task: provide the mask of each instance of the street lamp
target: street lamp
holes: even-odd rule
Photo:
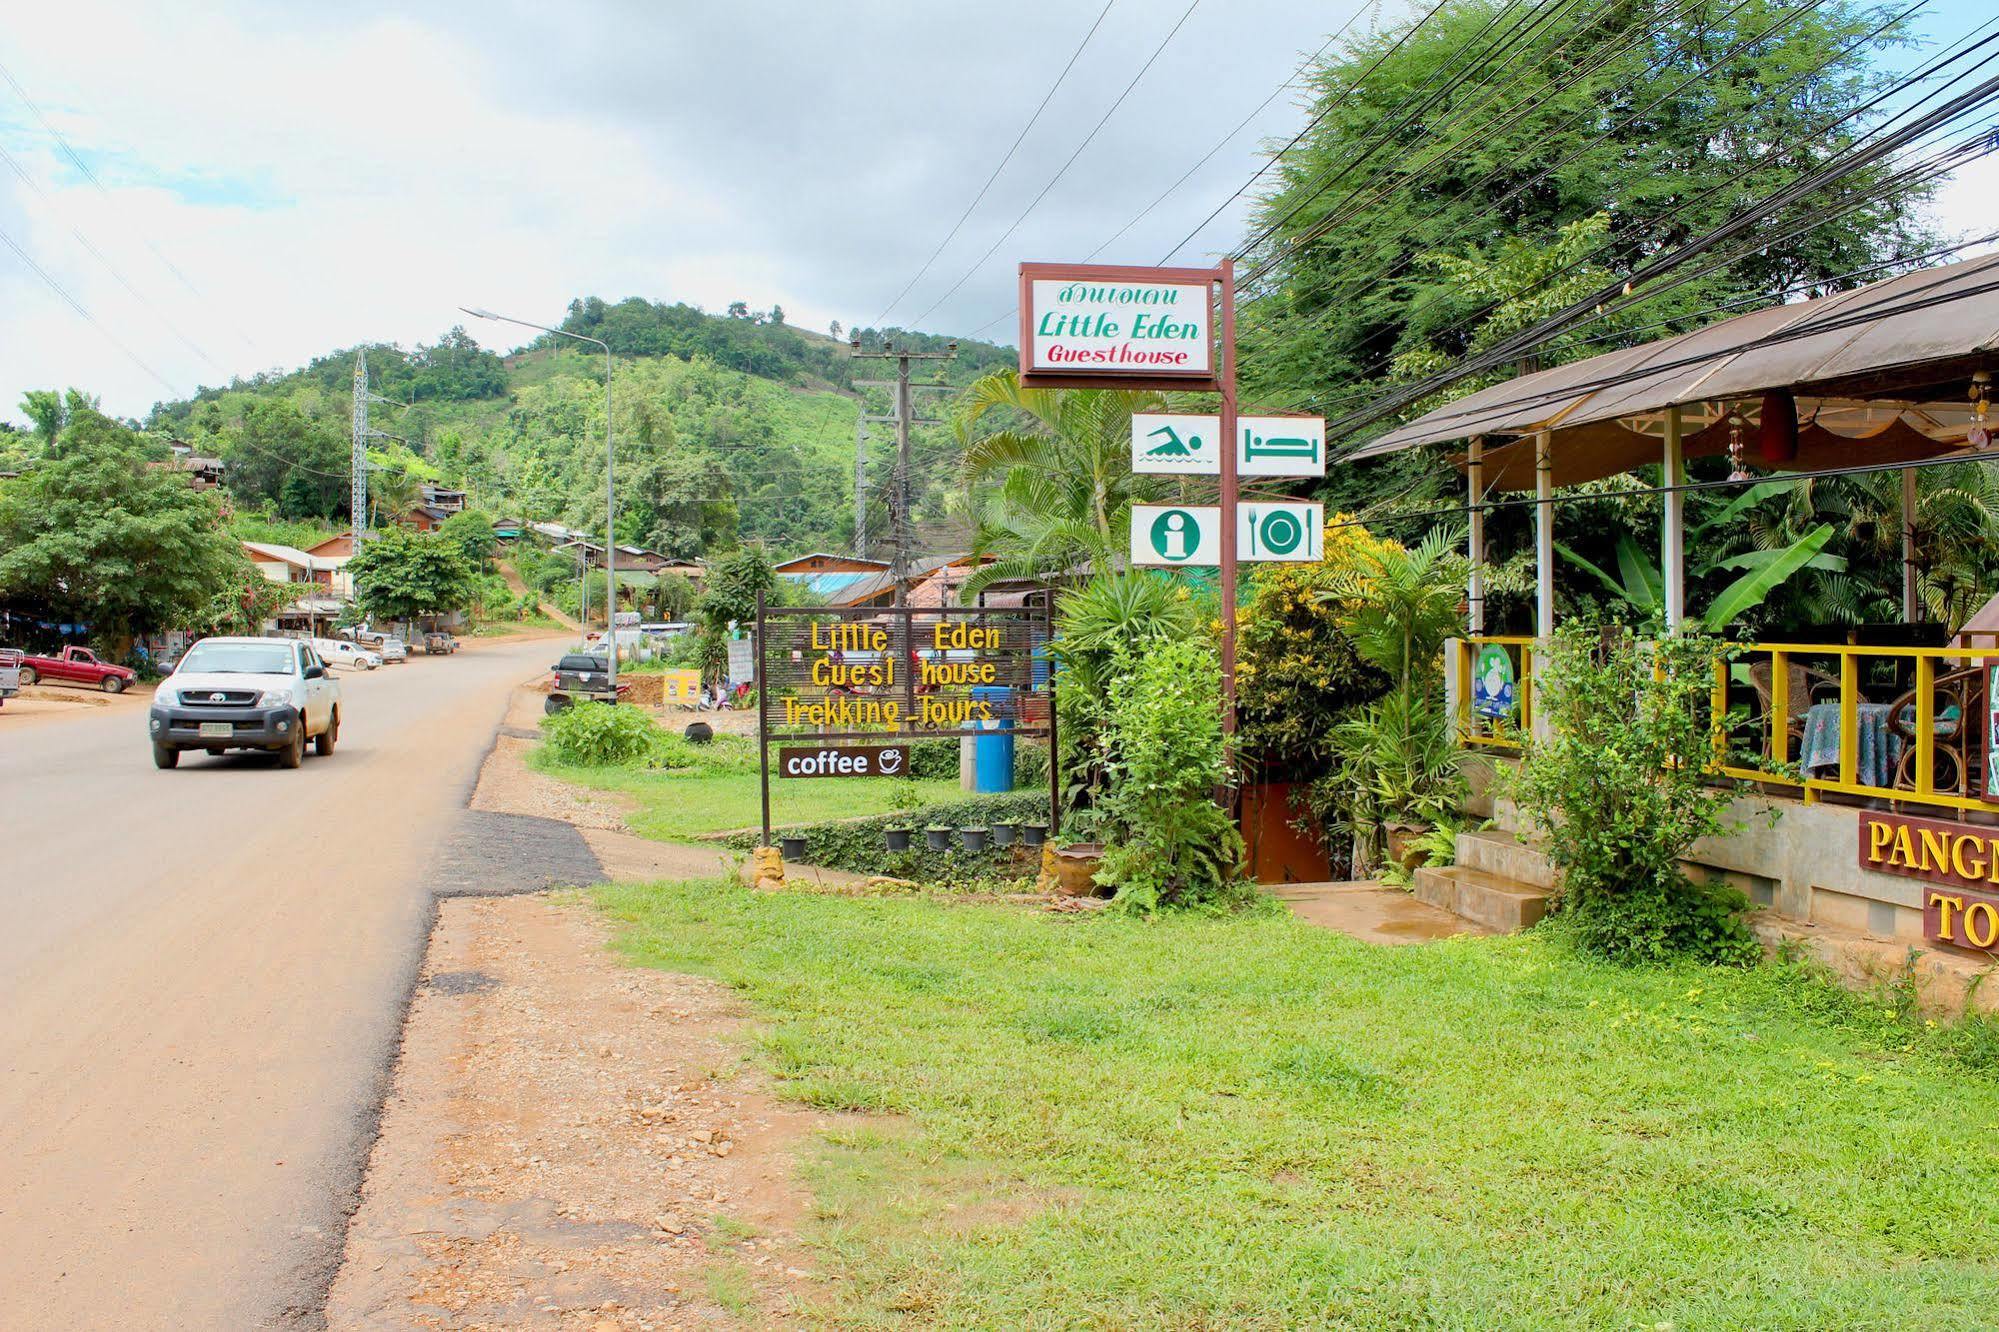
[[[478,308],[458,307],[465,313],[475,318],[510,323],[594,345],[603,351],[606,361],[605,384],[606,440],[606,494],[607,504],[606,537],[608,675],[612,698],[615,703],[618,668],[618,646],[616,636],[615,523],[615,472],[611,416],[612,400],[612,354],[608,344],[601,340]],[[587,607],[579,600],[579,605],[587,620]]]

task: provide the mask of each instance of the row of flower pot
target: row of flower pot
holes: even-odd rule
[[[923,830],[927,851],[941,853],[950,851],[954,832],[967,853],[981,853],[990,847],[1005,848],[1018,844],[1033,848],[1042,847],[1047,835],[1047,824],[1038,822],[1000,822],[987,827],[967,827],[956,829],[943,825],[932,825]],[[892,853],[909,852],[912,847],[913,829],[892,827],[884,830],[885,849]],[[786,861],[801,862],[806,854],[806,836],[789,834],[779,837],[781,854]]]

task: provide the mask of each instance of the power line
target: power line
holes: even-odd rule
[[[1888,87],[1867,102],[1807,131],[1794,140],[1772,146],[1762,154],[1746,163],[1732,175],[1710,186],[1686,203],[1694,203],[1710,197],[1738,182],[1759,167],[1795,151],[1810,141],[1824,136],[1845,122],[1865,113],[1894,93],[1930,80],[1947,67],[1996,38],[1989,35],[1961,54],[1943,56]],[[1606,239],[1563,267],[1545,274],[1503,299],[1515,299],[1579,268],[1617,243],[1629,243],[1632,237]],[[1466,333],[1476,321],[1503,305],[1503,300],[1494,300],[1471,312],[1445,333]],[[1887,134],[1890,123],[1863,135],[1827,159],[1826,165],[1837,163],[1845,156],[1860,152],[1870,136]],[[1352,304],[1350,297],[1337,304],[1329,304],[1325,313],[1307,322],[1303,328],[1323,327]],[[1428,299],[1418,303],[1410,313],[1411,318],[1445,298],[1441,289]],[[1815,76],[1829,61],[1797,77],[1786,88]],[[1618,309],[1671,288],[1656,288],[1628,302],[1620,303]],[[1969,73],[1961,73],[1952,77],[1944,86],[1961,81]],[[1387,369],[1387,359],[1372,369],[1377,374]],[[1918,100],[1916,107],[1938,94],[1932,93]],[[1753,249],[1765,248],[1769,242],[1761,241]],[[1970,34],[1951,45],[1956,46],[1969,39]],[[1353,396],[1372,390],[1360,388]],[[1972,32],[1992,25],[1988,22]],[[1781,88],[1775,96],[1781,96],[1785,90]],[[1823,216],[1814,225],[1823,223]]]
[[[1202,0],[1192,0],[1179,18],[1116,99],[1082,141],[1023,211],[979,259],[921,314],[911,323],[920,324],[963,285],[1013,234],[1062,178],[1124,102],[1198,7]]]
[[[1368,75],[1372,74],[1444,8],[1449,0],[1438,0],[1423,17],[1410,27],[1346,88],[1341,96],[1317,114],[1282,148],[1277,151],[1240,186],[1219,204],[1179,242],[1162,256],[1158,263],[1165,265],[1230,205],[1255,185],[1257,181],[1295,147],[1330,114],[1349,99],[1364,83]]]
[[[84,320],[94,328],[115,348],[175,396],[180,396],[181,391],[116,337],[52,276],[45,270],[10,236],[0,230],[0,243],[4,243],[25,265],[39,277]]]
[[[1108,0],[1005,154],[947,234],[932,252],[918,271],[873,321],[872,327],[880,327],[886,317],[928,271],[984,198],[1017,151],[1073,68],[1116,1]]]
[[[218,373],[226,376],[228,372],[139,291],[118,267],[94,245],[66,216],[64,222],[74,239],[89,254],[144,308],[155,316],[175,338]],[[0,157],[31,190],[53,210],[62,212],[56,202],[13,155],[0,145]]]
[[[97,174],[48,118],[9,69],[0,63],[0,75],[79,171],[107,201],[116,202]],[[150,236],[141,236],[142,241],[158,261],[192,294],[205,305],[209,305],[207,297],[157,245]],[[238,328],[235,335],[254,351],[259,350],[253,341]]]

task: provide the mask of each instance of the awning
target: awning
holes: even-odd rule
[[[1800,443],[1795,458],[1759,465],[1795,470],[1900,462],[1963,451],[1974,415],[1968,396],[1972,374],[1999,362],[1999,254],[1920,271],[1823,298],[1757,310],[1696,331],[1515,378],[1437,408],[1350,455],[1359,460],[1442,442],[1484,437],[1488,477],[1500,490],[1533,488],[1533,434],[1548,430],[1557,486],[1598,479],[1658,461],[1668,408],[1680,407],[1686,456],[1697,457],[1727,452],[1730,411],[1741,414],[1752,459],[1763,394],[1784,389],[1796,396]]]

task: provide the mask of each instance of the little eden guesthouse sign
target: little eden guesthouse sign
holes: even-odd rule
[[[1021,381],[1035,387],[1118,387],[1217,390],[1214,271],[1201,269],[1135,268],[1028,263],[1020,265]]]

